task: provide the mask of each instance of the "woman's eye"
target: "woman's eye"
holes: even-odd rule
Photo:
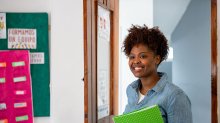
[[[134,59],[134,56],[129,56],[129,59]]]
[[[146,55],[140,55],[140,58],[144,59],[145,57],[146,59]]]

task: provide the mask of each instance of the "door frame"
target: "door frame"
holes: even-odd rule
[[[211,122],[214,123],[218,123],[218,103],[217,84],[217,52],[217,0],[211,0],[211,96],[212,94],[211,101],[212,106],[211,113]]]
[[[97,22],[97,6],[100,5],[105,8],[109,9],[111,12],[111,30],[110,47],[111,45],[110,52],[110,60],[111,71],[110,78],[110,114],[109,118],[106,118],[102,121],[100,122],[106,123],[113,122],[110,120],[112,116],[118,114],[118,55],[119,25],[119,16],[118,18],[119,10],[119,1],[117,0],[83,0],[83,10],[84,16],[83,14],[84,22],[84,106],[84,123],[96,123],[98,122],[97,117],[97,26],[96,28]]]

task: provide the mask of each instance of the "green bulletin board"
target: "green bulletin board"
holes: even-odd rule
[[[26,49],[29,50],[31,54],[32,53],[43,53],[44,55],[44,63],[42,64],[31,64],[32,89],[33,99],[34,112],[34,116],[38,117],[43,116],[50,116],[50,90],[49,86],[50,82],[50,71],[49,50],[48,23],[48,14],[46,13],[6,13],[6,33],[8,33],[8,29],[14,29],[12,28],[21,29],[36,29],[36,38],[37,36],[36,43],[36,48],[34,49]],[[0,39],[0,50],[14,50],[12,49],[8,49],[8,36],[6,36],[6,39]],[[18,50],[20,49],[15,49]]]

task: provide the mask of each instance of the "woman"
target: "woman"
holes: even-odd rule
[[[157,73],[157,69],[160,63],[167,58],[168,50],[168,45],[167,40],[161,31],[157,27],[149,28],[144,25],[143,27],[139,26],[133,26],[129,29],[129,33],[123,43],[123,50],[125,54],[129,59],[129,65],[130,69],[134,76],[138,78],[138,79],[130,84],[129,85],[126,90],[128,99],[128,103],[125,109],[124,114],[140,109],[144,107],[153,105],[157,104],[160,108],[161,113],[164,121],[164,123],[192,123],[192,118],[191,105],[190,101],[188,97],[184,92],[184,91],[172,83],[168,81],[166,73],[158,72]]]

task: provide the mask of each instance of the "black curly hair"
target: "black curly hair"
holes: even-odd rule
[[[149,28],[145,25],[141,27],[142,26],[135,25],[137,26],[133,25],[132,26],[128,31],[129,33],[125,39],[123,43],[122,49],[126,56],[129,56],[130,53],[132,48],[137,45],[142,44],[148,47],[155,55],[159,55],[161,58],[161,59],[160,63],[167,58],[168,53],[169,49],[168,42],[166,38],[162,32],[160,31],[158,27]]]

